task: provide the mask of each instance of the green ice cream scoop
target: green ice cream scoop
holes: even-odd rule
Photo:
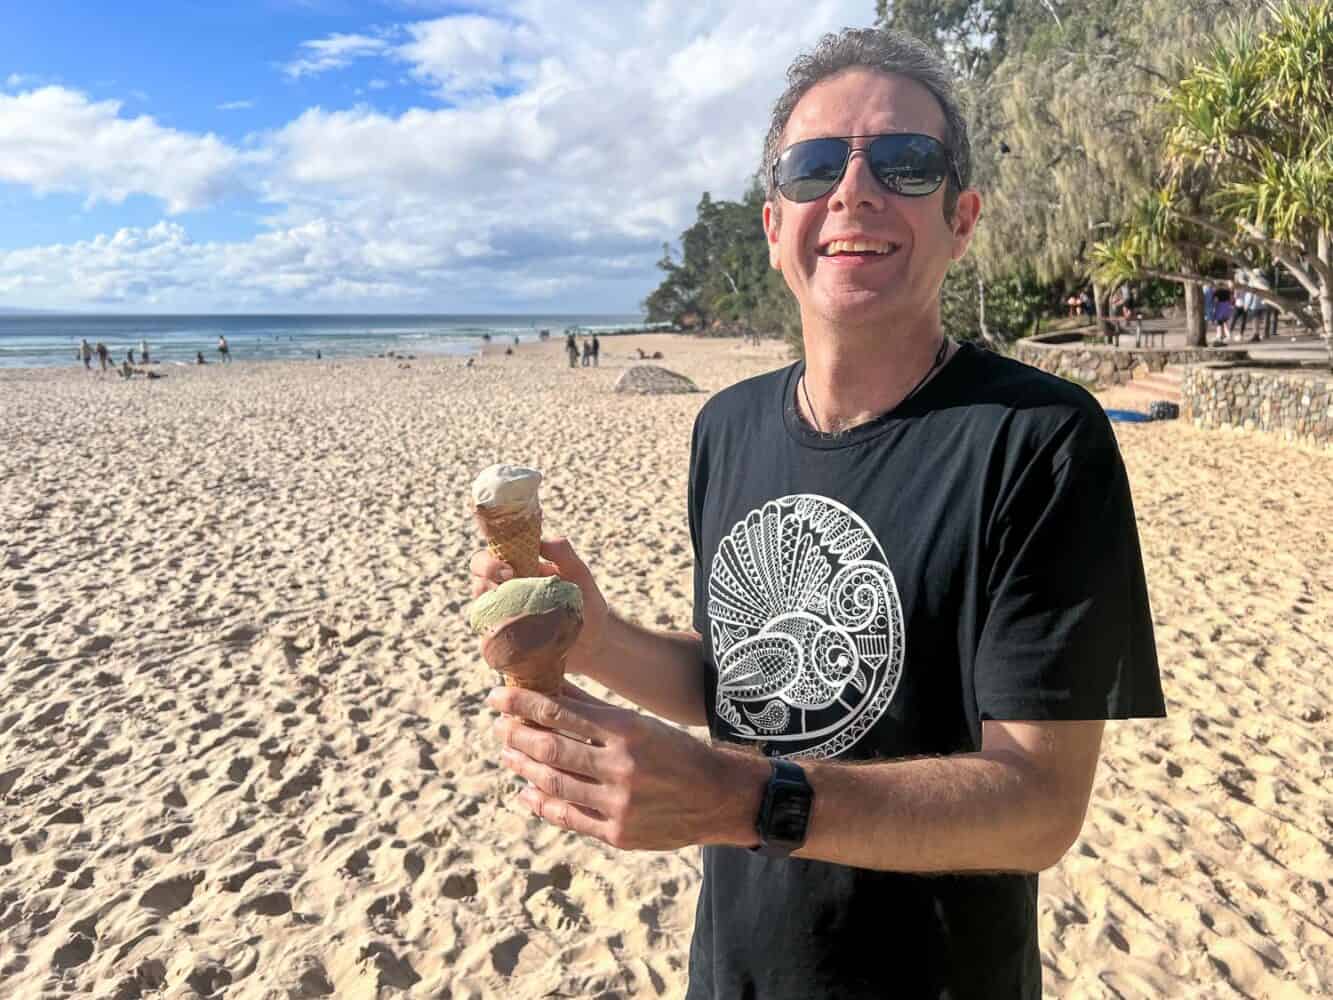
[[[474,600],[468,610],[469,624],[476,633],[484,635],[504,621],[524,615],[539,614],[559,609],[573,612],[581,617],[583,605],[581,592],[576,585],[555,576],[511,579]]]
[[[503,676],[505,684],[556,696],[561,690],[566,655],[578,637],[582,622],[582,594],[575,584],[553,577],[515,578],[480,596],[468,608],[468,619],[472,629],[482,636],[482,653],[487,662]]]

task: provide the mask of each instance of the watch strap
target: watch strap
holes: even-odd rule
[[[770,758],[772,770],[756,822],[759,845],[749,849],[754,853],[771,857],[786,857],[804,845],[813,799],[813,791],[802,768],[790,761],[779,758]],[[793,811],[801,818],[796,828],[791,828],[792,804],[798,807]]]

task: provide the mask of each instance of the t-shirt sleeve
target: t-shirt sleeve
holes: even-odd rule
[[[1161,716],[1165,714],[1141,551],[1127,476],[1109,421],[1099,412],[1078,414],[1057,443],[1036,453],[998,506],[990,527],[983,600],[986,609],[974,662],[974,687],[979,718],[1003,720],[1082,720]]]

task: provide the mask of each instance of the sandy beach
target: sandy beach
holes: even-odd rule
[[[681,997],[699,877],[698,852],[623,855],[537,823],[514,800],[519,783],[496,764],[485,694],[494,684],[463,621],[468,558],[478,542],[465,503],[473,474],[499,459],[541,467],[547,532],[568,535],[621,611],[648,624],[688,628],[693,590],[685,498],[690,425],[708,393],[787,361],[780,345],[655,335],[604,339],[600,368],[569,370],[558,338],[507,357],[496,347],[469,369],[455,357],[163,367],[165,379],[125,381],[72,368],[0,374],[0,986],[1,997],[446,998]],[[1133,484],[1170,718],[1110,724],[1085,831],[1062,863],[1041,878],[1040,931],[1048,997],[1308,998],[1333,993],[1333,654],[1333,457],[1253,434],[1208,432],[1177,422],[1117,426]],[[695,380],[704,394],[617,396],[611,388],[637,348],[664,353],[662,364]]]

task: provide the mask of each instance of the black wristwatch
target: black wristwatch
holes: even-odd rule
[[[760,841],[759,846],[749,849],[755,853],[772,857],[786,857],[804,845],[815,795],[801,768],[788,760],[771,759],[772,771],[756,821],[756,829]]]

